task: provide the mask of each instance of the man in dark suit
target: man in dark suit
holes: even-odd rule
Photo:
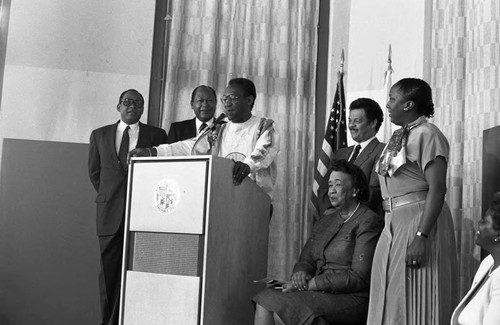
[[[369,181],[370,191],[369,199],[367,203],[368,207],[382,217],[384,216],[382,205],[382,200],[378,175],[374,170],[375,164],[384,148],[385,144],[378,141],[376,135],[383,121],[383,112],[378,103],[371,99],[367,98],[360,98],[350,103],[348,125],[352,139],[358,144],[346,148],[342,148],[336,151],[333,155],[332,159],[345,159],[353,163],[361,168]],[[326,209],[331,208],[331,204],[328,195],[328,177],[326,177],[318,189],[319,207],[320,217]]]
[[[126,192],[128,165],[125,157],[129,151],[137,147],[149,147],[158,145],[166,142],[167,136],[165,130],[140,123],[139,120],[144,110],[144,98],[137,90],[131,89],[124,92],[120,95],[117,109],[121,116],[121,120],[116,123],[102,127],[93,131],[90,137],[90,141],[88,165],[90,179],[97,192],[96,202],[97,206],[97,215],[96,226],[101,255],[101,270],[99,278],[102,318],[102,324],[118,325],[123,241]]]
[[[214,89],[208,86],[200,85],[193,90],[190,103],[191,107],[195,114],[195,118],[187,120],[172,123],[168,133],[168,138],[167,143],[171,144],[172,143],[196,137],[202,130],[213,122],[216,109],[216,93]]]

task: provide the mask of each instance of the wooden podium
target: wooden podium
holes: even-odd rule
[[[190,156],[186,157],[173,157],[133,158],[129,170],[125,231],[124,257],[122,274],[120,325],[191,324],[219,325],[224,324],[253,324],[254,310],[251,299],[261,287],[252,281],[267,276],[268,229],[270,214],[270,198],[248,177],[237,187],[232,182],[233,161],[213,156]]]

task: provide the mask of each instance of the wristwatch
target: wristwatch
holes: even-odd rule
[[[428,238],[428,235],[424,233],[420,232],[422,231],[417,231],[416,234],[416,236],[427,238]]]

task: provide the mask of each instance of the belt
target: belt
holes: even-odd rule
[[[406,194],[401,196],[389,198],[390,199],[383,200],[382,204],[384,212],[390,212],[394,209],[401,206],[420,201],[425,200],[427,195],[427,191],[421,191],[417,192],[414,192]]]

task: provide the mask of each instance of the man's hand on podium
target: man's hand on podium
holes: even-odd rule
[[[241,183],[245,177],[249,175],[250,171],[250,167],[246,164],[240,161],[236,161],[234,166],[233,169],[233,183],[236,185],[242,184]]]
[[[127,158],[127,162],[129,165],[131,157],[148,157],[152,156],[152,150],[149,148],[135,148],[128,153]]]

